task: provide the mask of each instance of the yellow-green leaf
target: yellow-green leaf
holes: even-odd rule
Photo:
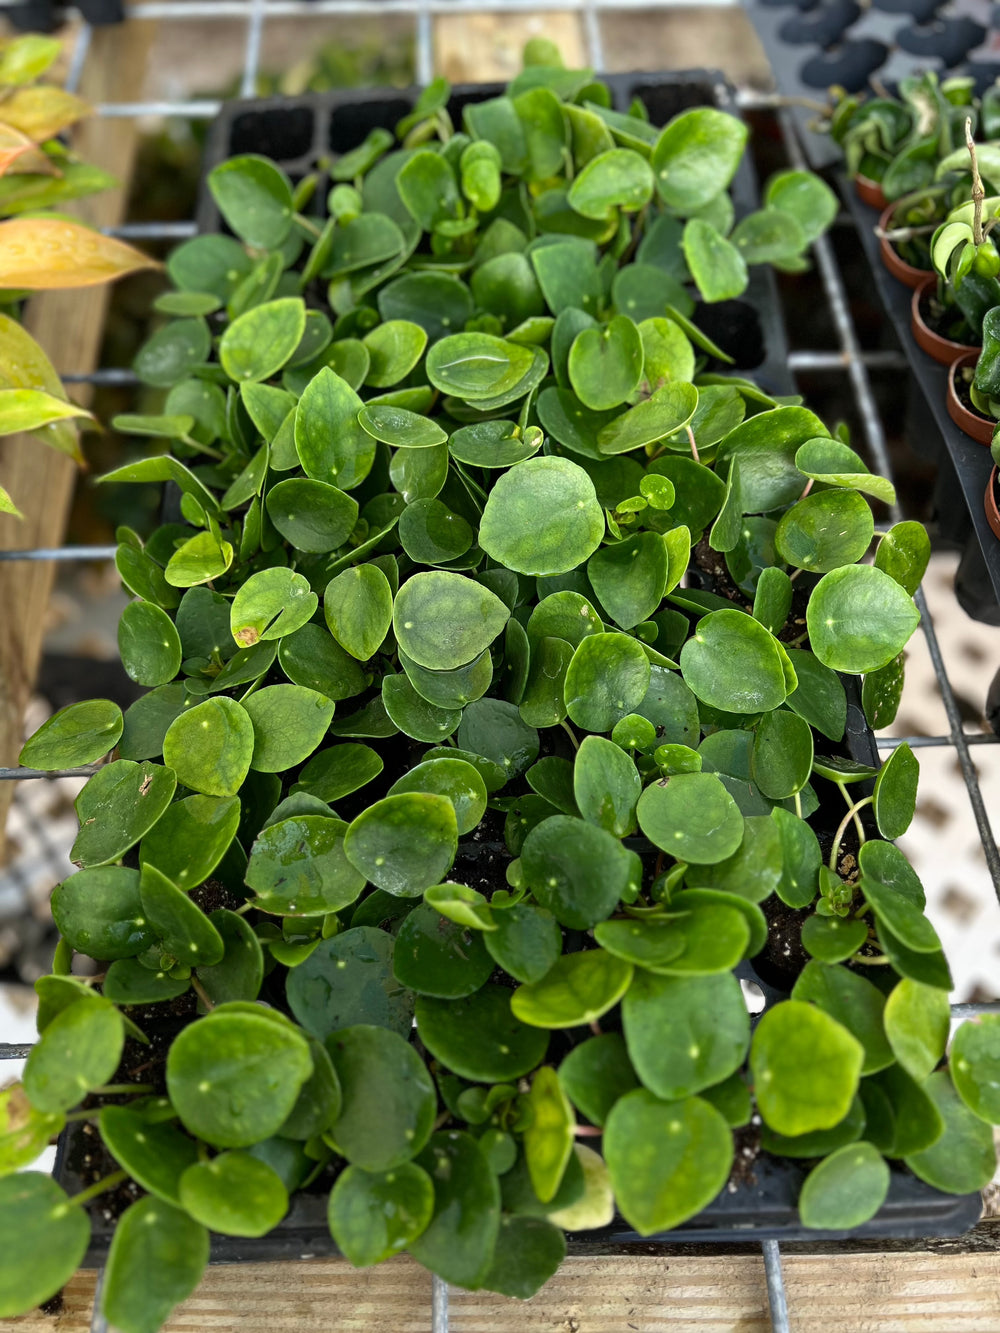
[[[75,404],[68,402],[42,390],[41,389],[0,389],[0,435],[6,435],[27,431],[34,431],[53,422],[76,417],[84,417],[94,420],[91,413]]]
[[[58,87],[23,87],[3,102],[3,117],[5,123],[20,131],[37,143],[53,137],[91,112],[90,104]]]
[[[39,290],[84,287],[112,280],[139,269],[160,267],[157,262],[121,241],[100,234],[83,225],[58,218],[13,218],[0,224],[0,287]]]

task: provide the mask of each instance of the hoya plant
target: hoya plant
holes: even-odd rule
[[[953,324],[948,336],[973,345],[982,345],[984,322],[989,311],[1000,304],[1000,256],[992,233],[1000,216],[1000,196],[987,197],[979,166],[979,150],[973,141],[971,119],[966,121],[966,154],[969,160],[971,185],[968,199],[950,212],[944,222],[934,232],[931,243],[931,257],[938,276],[938,295],[942,313],[951,312]]]
[[[78,441],[78,421],[91,415],[70,400],[46,353],[17,320],[17,304],[33,291],[98,284],[151,264],[147,256],[56,211],[68,201],[110,188],[118,182],[106,172],[78,159],[58,137],[89,112],[89,106],[76,96],[40,80],[60,54],[61,42],[43,35],[25,34],[0,41],[0,219],[0,303],[12,312],[0,312],[0,435],[31,431],[39,441],[83,462]],[[0,514],[19,515],[15,501],[0,484]]]
[[[126,423],[170,442],[109,480],[170,482],[172,506],[149,538],[121,530],[117,567],[132,594],[118,633],[125,670],[149,691],[126,711],[96,699],[59,711],[24,746],[22,763],[50,770],[104,762],[80,791],[74,874],[55,889],[51,908],[62,937],[51,975],[39,980],[39,1042],[0,1105],[0,1315],[22,1312],[60,1288],[86,1254],[91,1201],[115,1224],[103,1289],[104,1315],[122,1333],[153,1333],[199,1282],[213,1233],[256,1238],[277,1227],[302,1194],[321,1201],[337,1248],[357,1267],[406,1251],[451,1284],[527,1298],[559,1267],[570,1233],[623,1222],[648,1237],[695,1217],[728,1185],[739,1145],[801,1163],[800,1217],[808,1228],[853,1229],[878,1212],[890,1186],[889,1158],[943,1191],[975,1191],[992,1175],[1000,1077],[996,1020],[963,1025],[946,1060],[951,978],[916,875],[893,842],[913,817],[918,763],[905,744],[876,773],[844,741],[851,699],[877,727],[894,716],[929,542],[914,522],[877,532],[869,499],[891,501],[893,489],[811,411],[731,374],[694,322],[683,215],[735,170],[744,130],[712,107],[684,111],[661,131],[608,109],[590,76],[536,66],[503,97],[464,108],[468,134],[453,132],[439,88],[400,127],[403,149],[378,132],[334,165],[329,218],[300,213],[308,191],[256,156],[216,167],[209,185],[234,236],[201,236],[174,252],[161,309],[177,317],[138,354],[138,367],[168,390],[163,414]],[[782,995],[753,1027],[738,977],[749,961]],[[24,1168],[56,1134],[65,1144],[60,1180]]]

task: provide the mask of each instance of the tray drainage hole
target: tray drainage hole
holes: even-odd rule
[[[763,990],[756,982],[745,979],[740,979],[740,985],[748,1012],[752,1014],[760,1014],[765,1007],[766,1001]]]
[[[889,48],[884,43],[871,39],[855,42],[846,42],[805,62],[801,70],[801,79],[808,87],[825,89],[834,84],[841,85],[849,92],[858,92],[866,88],[869,78],[885,61],[889,54]]]

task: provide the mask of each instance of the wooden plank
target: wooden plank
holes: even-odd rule
[[[484,1293],[451,1292],[451,1333],[735,1333],[771,1333],[762,1261],[759,1257],[706,1255],[702,1257],[644,1257],[569,1258],[555,1278],[532,1301],[519,1302]],[[1000,1326],[1000,1253],[943,1257],[927,1254],[876,1253],[860,1256],[794,1256],[783,1260],[792,1328],[801,1333],[996,1333]],[[430,1278],[415,1262],[403,1257],[373,1269],[357,1271],[341,1260],[212,1267],[198,1291],[166,1324],[164,1333],[371,1333],[376,1328],[398,1333],[427,1333],[430,1321]],[[95,1279],[90,1273],[77,1275],[67,1288],[61,1313],[0,1320],[0,1329],[15,1333],[84,1333],[89,1329]]]
[[[434,25],[435,70],[454,83],[507,81],[520,71],[523,46],[530,38],[542,36],[554,41],[560,49],[565,64],[569,67],[586,66],[586,46],[579,14],[565,12],[456,14],[437,16]]]
[[[0,638],[0,766],[13,766],[21,745],[24,708],[30,697],[41,652],[47,608],[56,570],[49,562],[0,563],[0,605],[4,610],[4,631]],[[25,518],[0,517],[0,550],[60,545],[78,471],[72,461],[26,436],[0,440],[0,482],[11,491]],[[25,323],[60,371],[87,372],[97,365],[109,288],[96,287],[74,291],[45,293],[30,302]],[[147,21],[95,29],[79,93],[90,102],[137,99],[140,94],[155,24]],[[83,158],[112,172],[122,183],[117,189],[66,206],[97,226],[115,225],[123,218],[138,133],[133,119],[85,120],[74,132],[73,145]],[[14,783],[0,783],[0,864],[3,860],[3,835]],[[88,386],[71,386],[71,397],[85,405],[89,399]]]

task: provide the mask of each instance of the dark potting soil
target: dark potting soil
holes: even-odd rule
[[[759,1116],[755,1113],[749,1124],[735,1128],[733,1132],[734,1146],[734,1157],[730,1175],[726,1188],[728,1193],[734,1194],[741,1188],[749,1188],[757,1185],[757,1177],[754,1167],[761,1152],[761,1125]]]
[[[982,413],[972,401],[971,390],[974,373],[974,367],[964,367],[952,374],[952,381],[958,400],[967,411],[992,426],[996,424],[993,419]]]
[[[921,295],[918,308],[925,324],[940,337],[959,343],[971,349],[981,347],[981,339],[972,334],[962,315],[943,306],[932,292],[926,292]]]

